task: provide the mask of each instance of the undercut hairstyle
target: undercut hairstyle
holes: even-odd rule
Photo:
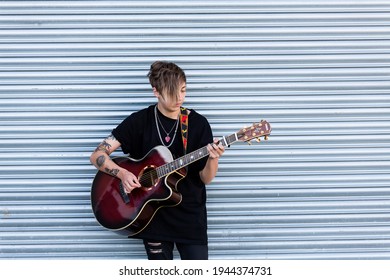
[[[156,88],[156,89],[164,98],[167,96],[173,100],[178,98],[181,84],[186,82],[186,76],[183,70],[178,66],[175,63],[163,61],[156,61],[151,65],[150,70],[147,76],[152,87]]]

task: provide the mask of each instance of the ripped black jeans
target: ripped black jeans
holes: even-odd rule
[[[164,241],[144,240],[144,244],[147,255],[149,260],[173,260],[173,251],[175,243],[171,242]],[[190,244],[176,243],[176,247],[179,253],[182,260],[208,260],[208,245],[194,245]]]

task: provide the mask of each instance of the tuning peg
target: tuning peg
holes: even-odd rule
[[[257,138],[256,139],[257,142],[261,142],[261,138],[259,137]]]
[[[270,139],[269,138],[268,135],[265,135],[264,138],[266,140]]]
[[[251,145],[253,144],[249,141],[246,142],[250,145]]]

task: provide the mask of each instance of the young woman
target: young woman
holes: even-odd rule
[[[186,94],[186,75],[180,67],[171,62],[157,61],[151,65],[148,76],[154,95],[157,99],[157,103],[132,114],[128,117],[113,130],[111,135],[104,139],[92,154],[90,160],[98,169],[120,179],[126,192],[130,193],[141,186],[138,176],[119,166],[110,158],[110,154],[120,147],[124,153],[135,159],[141,159],[153,148],[160,145],[167,147],[175,158],[184,156],[184,148],[180,120],[180,110],[186,110],[188,115],[188,128],[186,154],[206,146],[209,153],[208,157],[203,158],[189,165],[187,169],[187,175],[178,183],[177,187],[182,196],[182,200],[180,204],[174,207],[164,207],[158,210],[153,218],[146,228],[134,236],[143,240],[148,259],[173,259],[173,249],[175,244],[182,259],[208,259],[207,219],[206,206],[206,190],[205,185],[210,183],[217,174],[219,157],[224,153],[224,147],[213,140],[211,128],[206,118],[192,109],[186,109],[182,107]]]

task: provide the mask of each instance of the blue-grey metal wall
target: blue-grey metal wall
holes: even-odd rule
[[[90,185],[96,170],[89,164],[89,155],[101,140],[128,114],[155,102],[146,78],[149,65],[157,59],[174,61],[184,68],[188,76],[188,106],[207,116],[217,137],[232,133],[253,122],[267,119],[274,127],[269,141],[249,146],[245,144],[232,145],[221,160],[219,174],[208,190],[210,258],[217,259],[297,259],[390,258],[390,1],[384,0],[245,1],[0,1],[0,258],[145,258],[142,246],[138,240],[125,239],[102,228],[94,219],[89,200]]]

